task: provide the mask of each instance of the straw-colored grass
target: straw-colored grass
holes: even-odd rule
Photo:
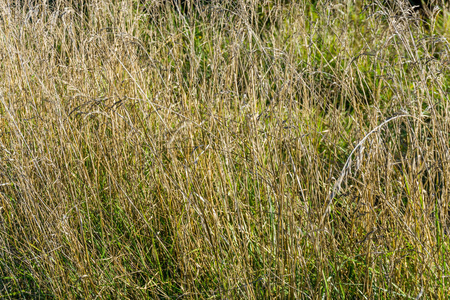
[[[50,8],[44,1],[22,5],[0,0],[0,298],[29,299],[394,299],[446,299],[450,293],[449,247],[450,137],[449,92],[450,26],[449,9],[442,7],[426,20],[399,2],[394,10],[377,1],[344,1],[222,0],[178,7],[168,2],[127,0],[55,1]]]

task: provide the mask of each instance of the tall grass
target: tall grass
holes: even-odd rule
[[[402,298],[406,299],[445,298],[450,294],[449,245],[450,154],[449,65],[450,17],[445,6],[425,20],[401,2],[394,10],[377,1],[341,1],[225,0],[181,7],[167,2],[125,0],[74,2],[57,1],[50,7],[41,1],[23,6],[0,0],[0,292],[1,298],[86,299],[167,299],[234,299]]]

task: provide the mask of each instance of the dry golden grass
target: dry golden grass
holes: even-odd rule
[[[426,26],[405,5],[392,12],[378,1],[330,1],[226,0],[178,9],[168,4],[138,0],[70,2],[57,1],[51,9],[42,2],[24,7],[0,0],[0,294],[1,298],[96,299],[320,299],[398,299],[446,298],[450,294],[449,245],[450,154],[449,65],[450,18],[447,8],[435,12]]]

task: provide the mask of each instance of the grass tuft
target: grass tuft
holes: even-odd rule
[[[185,1],[179,6],[170,1],[34,1],[12,5],[0,0],[0,298],[71,299],[99,298],[144,299],[270,299],[446,298],[450,293],[448,256],[450,219],[449,108],[449,10],[444,5],[425,18],[402,2],[387,6],[380,1],[255,1],[251,0]]]

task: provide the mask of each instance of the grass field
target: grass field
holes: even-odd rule
[[[401,2],[389,8],[380,1],[224,0],[180,7],[167,2],[130,0],[54,1],[51,7],[42,2],[20,5],[0,0],[0,298],[9,299],[447,299],[450,294],[450,106],[450,17],[448,7],[436,8],[426,20]]]

